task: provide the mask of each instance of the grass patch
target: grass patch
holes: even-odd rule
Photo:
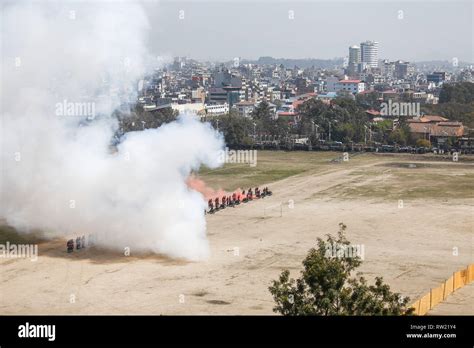
[[[362,171],[358,171],[353,174],[358,176],[346,183],[338,185],[317,194],[316,196],[327,195],[334,197],[341,197],[349,199],[354,198],[371,198],[385,200],[415,200],[432,199],[436,200],[459,199],[465,199],[474,198],[474,173],[468,172],[471,168],[465,170],[448,166],[438,169],[428,166],[422,166],[415,168],[406,169],[406,166],[394,166],[390,171],[374,170]]]
[[[279,151],[257,151],[257,164],[254,168],[246,164],[225,164],[222,168],[210,169],[205,167],[201,168],[197,174],[202,179],[210,186],[216,189],[222,188],[229,191],[239,188],[245,188],[258,186],[287,178],[298,174],[307,173],[316,174],[329,169],[337,169],[341,163],[334,163],[333,160],[342,156],[341,152],[299,152],[295,151],[291,152]],[[370,155],[365,154],[352,157],[349,162],[346,162],[342,165],[349,166],[365,162],[378,160]]]
[[[6,244],[6,242],[13,244],[37,244],[45,240],[44,239],[39,231],[35,231],[30,233],[20,233],[14,228],[10,226],[6,225],[0,225],[0,244]]]

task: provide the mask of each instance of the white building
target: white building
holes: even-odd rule
[[[229,105],[226,103],[222,104],[217,104],[205,105],[205,110],[208,115],[214,116],[226,114],[229,112]]]
[[[363,42],[360,44],[361,50],[361,62],[363,63],[367,63],[368,66],[372,68],[377,68],[378,66],[378,42],[372,41],[365,41],[367,42]]]
[[[171,106],[173,110],[176,110],[181,113],[187,113],[185,112],[195,113],[197,114],[203,111],[205,107],[203,103],[190,103],[182,104],[172,103]]]
[[[282,98],[280,89],[273,89],[271,92],[271,99],[272,101],[281,100]]]
[[[237,109],[239,116],[245,117],[249,117],[252,115],[251,114],[255,108],[255,104],[253,102],[249,101],[241,101],[235,104],[235,108]]]
[[[335,86],[336,92],[345,91],[355,94],[363,92],[365,89],[365,83],[360,80],[340,80]]]

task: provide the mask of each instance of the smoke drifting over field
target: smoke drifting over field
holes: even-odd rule
[[[176,122],[157,129],[128,133],[118,147],[118,152],[111,153],[109,145],[118,123],[109,114],[123,102],[134,99],[137,82],[157,61],[147,54],[145,42],[148,25],[144,12],[138,4],[126,2],[92,4],[79,2],[67,4],[56,2],[43,2],[34,4],[7,4],[4,9],[2,28],[3,52],[2,100],[1,155],[2,165],[0,215],[20,230],[41,229],[54,236],[69,236],[93,234],[98,244],[122,250],[127,247],[132,251],[152,251],[190,259],[199,259],[208,255],[204,211],[206,204],[201,194],[189,188],[186,183],[189,173],[204,164],[212,168],[219,165],[219,153],[224,146],[222,137],[209,126],[185,114]],[[82,126],[87,117],[100,116]]]
[[[218,189],[216,190],[211,187],[207,186],[205,182],[194,175],[191,175],[187,180],[188,187],[196,191],[201,193],[206,199],[213,199],[217,198],[221,199],[224,196],[228,196],[234,193],[239,194],[243,191],[239,188],[231,192],[226,191],[222,189]]]

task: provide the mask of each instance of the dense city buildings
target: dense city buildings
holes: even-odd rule
[[[299,60],[297,65],[286,64],[286,60],[267,57],[254,61],[236,58],[228,62],[201,62],[185,57],[178,57],[170,64],[159,69],[151,76],[147,76],[141,83],[139,102],[145,111],[152,111],[170,106],[178,112],[192,112],[202,117],[214,117],[231,113],[244,118],[251,118],[254,111],[265,100],[273,119],[281,119],[296,127],[301,120],[298,107],[307,100],[314,99],[329,105],[338,97],[348,97],[354,100],[358,96],[371,96],[376,101],[367,107],[367,113],[374,123],[391,120],[393,129],[397,128],[399,116],[393,106],[408,101],[414,105],[407,116],[411,117],[409,128],[416,137],[428,128],[427,140],[442,140],[445,134],[460,137],[466,132],[464,126],[451,120],[442,120],[426,122],[427,119],[420,119],[420,107],[438,104],[441,90],[446,83],[473,82],[473,66],[466,64],[439,65],[434,64],[409,62],[402,60],[379,59],[379,42],[367,40],[357,45],[349,46],[347,60],[334,59],[332,66],[319,66],[311,60]],[[384,112],[383,103],[389,105],[388,112]]]

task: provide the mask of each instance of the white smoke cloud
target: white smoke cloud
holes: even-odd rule
[[[74,2],[67,4],[57,2],[29,3],[6,3],[2,18],[2,108],[0,136],[1,167],[0,188],[0,217],[21,230],[39,228],[55,236],[69,236],[93,234],[98,244],[119,249],[129,247],[131,251],[151,251],[177,257],[200,259],[207,256],[209,252],[204,214],[206,203],[201,195],[187,187],[186,179],[192,170],[196,170],[203,164],[212,167],[218,166],[219,151],[223,149],[223,138],[208,125],[201,123],[192,116],[183,115],[177,121],[157,129],[128,133],[113,154],[109,145],[118,123],[112,117],[100,117],[86,126],[77,126],[84,117],[58,114],[58,105],[67,102],[92,104],[99,116],[109,113],[129,98],[133,99],[138,80],[157,62],[147,53],[146,36],[149,25],[145,14],[139,4],[131,2],[91,3]]]

